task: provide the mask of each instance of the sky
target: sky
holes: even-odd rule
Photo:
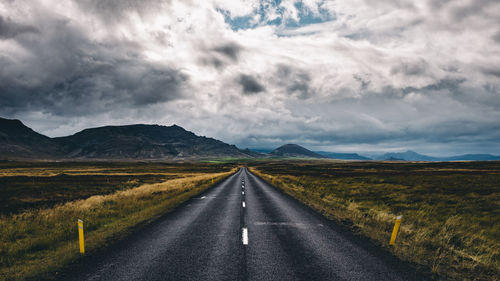
[[[52,137],[69,135],[89,127],[143,123],[166,125],[176,124],[199,135],[213,137],[242,148],[271,148],[287,143],[296,143],[314,150],[368,153],[411,150],[437,156],[471,153],[500,154],[500,0],[302,0],[182,0],[0,0],[0,117],[19,119],[36,131]]]

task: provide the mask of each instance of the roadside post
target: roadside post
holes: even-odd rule
[[[401,222],[402,216],[397,216],[396,220],[391,237],[389,244],[392,245],[394,245]]]
[[[78,223],[79,241],[80,253],[83,254],[85,253],[84,242],[83,222],[81,219],[80,219],[78,219]]]

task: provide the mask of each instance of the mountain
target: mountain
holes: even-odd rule
[[[489,154],[464,154],[466,155],[461,155],[443,158],[442,160],[445,161],[461,161],[459,160],[468,161],[483,161],[500,160],[500,156],[497,156]]]
[[[253,152],[254,152],[262,154],[268,154],[273,151],[273,149],[263,148],[253,148],[249,149]]]
[[[15,159],[30,158],[53,158],[61,156],[63,152],[56,142],[52,139],[46,136],[39,134],[23,124],[20,120],[15,120],[0,118],[0,152],[1,158]]]
[[[315,153],[319,154],[326,157],[334,159],[349,160],[371,160],[370,158],[362,156],[356,153],[340,153],[321,151],[315,151]]]
[[[396,152],[386,153],[382,155],[375,157],[376,160],[391,160],[398,159],[396,160],[417,161],[439,161],[439,158],[429,156],[420,154],[410,150],[409,150],[405,152]]]
[[[268,155],[267,153],[255,151],[254,149],[245,148],[247,149],[242,150],[243,153],[250,156],[257,158],[261,158],[269,156]]]
[[[301,146],[294,144],[287,144],[277,148],[269,153],[272,156],[288,157],[315,158],[326,158],[326,157],[311,151]]]
[[[394,161],[398,160],[413,161],[485,161],[500,160],[500,156],[497,156],[489,154],[468,154],[446,157],[434,157],[421,154],[415,152],[410,150],[399,153],[388,153],[375,157],[375,159],[380,160],[385,160]]]
[[[295,144],[287,144],[273,150],[241,150],[234,146],[215,139],[199,136],[178,126],[143,125],[109,126],[87,129],[70,136],[55,138],[50,138],[34,131],[18,120],[0,118],[0,159],[107,159],[120,160],[192,158],[225,157],[263,157],[270,156],[312,158],[327,158],[361,160],[371,160],[355,153],[314,152]],[[433,157],[410,151],[395,153],[388,153],[373,158],[378,160],[435,161],[477,161],[500,160],[500,156],[496,156],[488,154],[469,154],[447,157]]]
[[[239,150],[236,146],[227,144],[215,139],[196,135],[176,125],[170,126],[148,125],[109,126],[87,129],[67,137],[51,138],[40,134],[25,126],[21,121],[0,118],[0,158],[9,159],[135,159],[162,159],[216,157],[252,157],[251,153]]]
[[[95,159],[154,159],[175,158],[198,157],[243,157],[248,155],[239,150],[236,146],[227,144],[213,138],[201,137],[176,125],[171,126],[149,125],[137,124],[139,125],[115,126],[108,126],[84,130],[71,136],[66,137],[54,138],[68,153],[67,156],[72,158]]]

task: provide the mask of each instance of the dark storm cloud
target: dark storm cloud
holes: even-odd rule
[[[281,64],[277,66],[276,76],[276,80],[279,86],[283,87],[287,94],[290,95],[295,96],[301,99],[306,99],[314,95],[315,91],[310,87],[311,81],[311,76],[308,72],[294,68],[287,65]]]
[[[243,91],[243,94],[248,95],[250,95],[265,91],[265,89],[253,76],[245,74],[241,74],[239,77],[238,82],[242,87]]]
[[[39,33],[38,29],[33,26],[20,24],[19,23],[15,23],[8,19],[9,18],[5,19],[0,15],[0,39],[3,38],[12,38],[20,34],[25,33]]]
[[[495,68],[493,67],[489,68],[485,68],[481,71],[485,74],[490,75],[497,77],[499,77],[500,79],[500,67]]]
[[[423,87],[411,87],[397,88],[393,86],[387,86],[383,87],[381,91],[377,92],[371,91],[366,91],[371,95],[388,98],[394,99],[398,99],[403,98],[407,95],[413,93],[419,93],[424,95],[431,96],[439,91],[446,91],[446,92],[456,96],[460,95],[466,91],[461,85],[466,82],[466,79],[442,79],[430,84]]]
[[[222,69],[223,67],[227,65],[225,61],[216,56],[211,57],[207,56],[208,57],[204,57],[199,60],[200,63],[205,66],[212,66],[218,69]]]
[[[400,89],[403,94],[406,94],[412,92],[416,92],[428,94],[432,93],[433,91],[437,91],[446,90],[453,94],[458,94],[462,92],[461,84],[462,84],[467,80],[465,79],[442,79],[434,83],[421,88],[409,87],[401,89]]]
[[[242,49],[240,45],[233,43],[229,43],[222,45],[218,46],[213,49],[214,51],[223,55],[229,58],[234,61],[238,60],[239,53],[240,53]]]
[[[103,112],[110,110],[125,110],[129,107],[150,105],[175,99],[180,97],[181,87],[187,81],[187,77],[176,70],[165,68],[157,68],[147,65],[135,70],[139,62],[129,61],[109,68],[91,64],[84,66],[85,70],[79,73],[69,73],[42,84],[28,85],[18,81],[20,77],[1,78],[7,83],[0,85],[0,97],[3,101],[0,106],[0,111],[14,113],[18,111],[31,110],[49,112],[57,115],[70,116],[77,116]],[[133,69],[125,69],[129,67]]]
[[[62,116],[82,116],[114,110],[123,110],[137,106],[144,106],[172,100],[181,97],[183,86],[188,83],[188,77],[175,68],[146,61],[141,55],[139,45],[130,43],[109,40],[104,44],[95,43],[86,37],[82,31],[65,21],[48,19],[41,24],[43,36],[32,38],[14,38],[31,54],[25,59],[26,63],[21,64],[0,53],[0,61],[2,65],[0,69],[0,111],[4,114],[14,114],[24,111],[40,111]]]
[[[451,14],[453,18],[457,21],[462,21],[466,19],[470,16],[476,16],[490,7],[490,5],[497,4],[498,4],[498,0],[473,0],[475,1],[471,1],[468,3],[451,9]]]
[[[495,42],[500,43],[500,30],[498,30],[492,37],[492,38]]]
[[[229,42],[227,43],[221,44],[211,48],[202,49],[204,55],[200,58],[199,62],[203,65],[208,66],[212,66],[218,69],[222,69],[227,66],[231,64],[235,64],[239,61],[240,54],[243,49],[241,46],[233,42]]]

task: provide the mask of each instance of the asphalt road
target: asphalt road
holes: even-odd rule
[[[148,227],[142,229],[104,252],[89,257],[61,278],[67,280],[337,280],[423,280],[412,268],[376,248],[364,239],[355,236],[319,215],[300,203],[269,185],[244,168],[199,196],[190,200]]]

